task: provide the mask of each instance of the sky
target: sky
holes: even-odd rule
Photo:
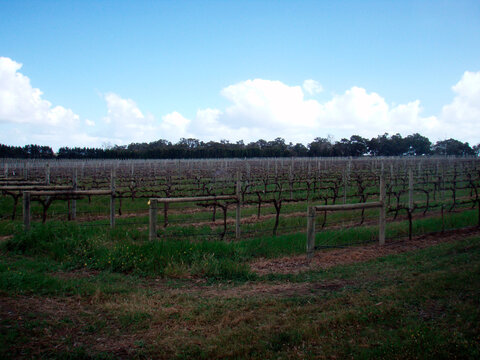
[[[386,133],[406,136],[417,132],[435,141],[453,138],[475,145],[480,143],[480,1],[307,1],[266,0],[220,1],[48,1],[2,0],[0,6],[0,143],[10,145],[38,144],[51,146],[55,151],[62,146],[105,147],[165,139],[176,143],[182,137],[202,140],[255,141],[283,138],[288,142],[308,144],[318,137],[338,140],[355,134],[369,138]]]

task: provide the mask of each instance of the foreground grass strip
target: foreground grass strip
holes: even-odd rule
[[[352,358],[479,358],[480,351],[480,237],[437,245],[417,251],[383,257],[362,263],[334,267],[288,277],[262,278],[254,282],[259,286],[262,281],[273,286],[281,285],[286,289],[295,284],[335,283],[341,285],[309,293],[256,292],[232,294],[235,289],[248,287],[221,282],[206,286],[202,283],[191,289],[195,282],[185,287],[172,286],[163,280],[158,282],[153,279],[141,282],[135,287],[128,276],[117,274],[115,280],[133,288],[130,292],[109,294],[100,289],[95,294],[81,293],[60,298],[50,294],[40,294],[28,297],[6,291],[0,301],[2,308],[0,355],[4,357],[93,358],[225,358]],[[24,264],[22,268],[42,272],[47,264]],[[97,283],[96,277],[86,277],[87,282]],[[17,267],[22,260],[14,259]],[[106,275],[105,282],[113,280]],[[65,309],[59,315],[58,308]],[[40,304],[54,304],[49,307]]]
[[[85,269],[134,274],[141,276],[160,276],[170,278],[186,278],[193,277],[206,278],[210,281],[219,281],[230,280],[242,282],[255,280],[258,276],[249,269],[248,262],[257,258],[275,258],[305,253],[305,233],[300,233],[275,237],[269,236],[235,242],[227,242],[203,240],[193,241],[183,239],[148,241],[144,232],[133,229],[117,229],[113,230],[91,227],[87,228],[74,224],[55,224],[45,225],[37,224],[32,230],[26,233],[20,231],[13,237],[1,243],[0,248],[4,253],[24,255],[35,257],[44,256],[58,263],[65,269]],[[328,243],[335,238],[335,246],[355,242],[368,242],[376,239],[377,231],[374,226],[341,230],[319,231],[317,235],[317,245]],[[462,227],[476,222],[477,211],[466,211],[461,213],[451,214],[446,222],[449,227]],[[441,228],[441,219],[435,218],[418,219],[415,224],[415,228],[418,233],[427,233]],[[398,236],[404,232],[405,222],[388,225],[387,229],[390,237]]]

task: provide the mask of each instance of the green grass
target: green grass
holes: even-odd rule
[[[17,237],[4,245],[0,267],[0,302],[10,300],[25,308],[24,312],[0,319],[0,358],[110,359],[125,356],[128,348],[128,358],[257,358],[357,358],[362,359],[479,358],[480,352],[480,238],[463,239],[407,253],[386,256],[365,262],[296,274],[255,277],[246,289],[262,286],[266,291],[245,295],[240,291],[247,285],[242,282],[230,282],[238,275],[220,277],[213,283],[188,280],[158,283],[149,271],[144,274],[115,273],[107,266],[101,271],[92,271],[102,263],[93,262],[86,267],[73,261],[77,255],[82,260],[90,257],[77,254],[66,261],[67,254],[85,248],[88,254],[117,249],[114,255],[125,260],[147,245],[143,240],[124,240],[119,230],[98,234],[98,230],[89,231],[69,225],[59,231],[47,227],[33,228],[31,233]],[[170,248],[162,250],[192,266],[200,266],[203,272],[207,265],[198,261],[199,254],[215,254],[214,258],[202,257],[207,262],[215,258],[246,259],[273,253],[267,251],[271,237],[243,243],[195,243],[190,253],[173,255],[187,245],[162,244]],[[71,305],[57,315],[55,308],[30,307],[28,301],[63,304],[68,297]],[[284,286],[311,287],[311,291],[293,291],[285,295],[267,289],[279,285]],[[276,254],[296,252],[284,242]],[[333,288],[317,288],[316,284],[333,283],[344,284]],[[157,245],[151,245],[147,251],[155,251]],[[106,344],[99,351],[99,343]],[[226,294],[237,291],[238,295]]]
[[[144,276],[183,277],[189,276],[202,277],[212,280],[224,280],[247,281],[253,280],[257,277],[248,269],[248,262],[261,257],[272,258],[290,255],[305,254],[306,239],[304,232],[274,237],[266,236],[231,242],[214,241],[200,237],[196,241],[189,238],[171,239],[148,241],[146,231],[120,227],[113,230],[101,227],[83,227],[73,223],[49,223],[45,225],[35,224],[29,232],[18,231],[13,238],[6,241],[1,245],[5,252],[36,257],[40,256],[59,263],[64,269],[88,269],[140,275]],[[354,243],[376,241],[378,234],[377,225],[342,229],[318,230],[316,236],[316,246],[342,246]],[[449,213],[443,221],[443,225],[446,229],[464,227],[475,223],[477,214],[475,209],[458,213]],[[413,234],[424,234],[442,229],[442,218],[426,218],[415,220]],[[408,223],[404,221],[387,224],[387,239],[408,235]],[[190,228],[183,228],[187,235]],[[197,234],[192,231],[191,236]]]
[[[193,282],[182,285],[164,283],[159,289],[150,278],[139,278],[102,272],[83,280],[75,286],[93,291],[46,291],[21,285],[22,291],[12,291],[1,286],[0,300],[9,297],[21,305],[26,295],[51,301],[60,301],[58,295],[82,303],[82,307],[73,307],[60,317],[43,308],[31,309],[12,318],[6,317],[0,321],[0,357],[39,358],[106,359],[119,357],[128,349],[128,358],[181,358],[186,359],[237,358],[286,358],[429,359],[445,358],[476,359],[480,355],[480,238],[476,237],[442,244],[412,252],[378,258],[367,262],[341,266],[294,275],[257,278],[256,283],[263,286],[310,286],[335,281],[345,285],[336,288],[306,292],[294,292],[286,296],[276,292],[261,292],[251,295],[225,296],[223,292],[240,289],[240,285],[222,281],[213,286],[204,284],[189,292]],[[51,277],[63,269],[61,263],[39,256],[34,259],[8,253],[0,269],[2,274],[6,272],[4,266],[9,266],[11,271],[22,271]],[[107,285],[113,283],[126,290],[109,292]],[[106,347],[99,351],[96,345],[105,341]]]

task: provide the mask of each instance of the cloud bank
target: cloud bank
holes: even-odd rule
[[[247,142],[262,139],[270,140],[282,136],[286,141],[308,143],[316,137],[331,135],[338,139],[356,134],[365,137],[372,137],[386,132],[393,134],[398,132],[405,136],[417,132],[428,137],[433,141],[452,137],[473,144],[480,142],[480,72],[465,72],[457,83],[452,87],[453,95],[452,101],[442,107],[437,115],[424,115],[420,100],[416,99],[404,104],[391,105],[381,95],[358,86],[354,86],[320,103],[314,96],[325,90],[317,80],[306,79],[302,85],[288,85],[280,81],[261,79],[251,79],[227,86],[219,92],[230,104],[223,109],[209,108],[198,109],[194,117],[190,119],[181,114],[181,110],[157,116],[141,110],[135,101],[112,92],[101,95],[105,103],[105,113],[96,119],[83,119],[71,110],[46,100],[41,90],[32,86],[29,78],[19,71],[23,65],[5,57],[0,57],[0,143],[15,145],[34,143],[53,146],[55,150],[61,146],[100,146],[104,143],[124,144],[165,139],[175,142],[182,138],[194,137],[205,141],[226,139],[232,141],[243,140]]]

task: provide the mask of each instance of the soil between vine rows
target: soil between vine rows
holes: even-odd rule
[[[477,227],[463,229],[453,230],[442,233],[437,233],[413,237],[412,240],[407,239],[396,240],[381,246],[375,243],[336,249],[326,250],[317,250],[314,255],[313,259],[307,260],[305,255],[293,256],[271,259],[261,259],[250,263],[250,269],[260,275],[265,275],[274,273],[279,274],[294,274],[305,271],[323,269],[329,268],[337,265],[341,265],[367,261],[379,257],[420,249],[440,243],[459,240],[465,237],[480,235],[480,228]]]

